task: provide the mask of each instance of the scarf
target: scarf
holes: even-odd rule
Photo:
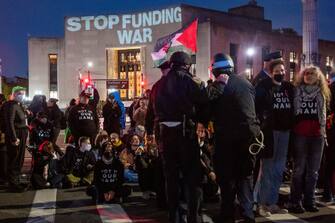
[[[318,116],[319,122],[321,129],[321,133],[324,137],[326,134],[325,128],[326,126],[326,102],[324,97],[321,92],[321,90],[319,86],[311,85],[313,86],[307,85],[302,85],[298,87],[297,86],[294,98],[294,112],[296,116],[299,108],[301,107],[301,103],[302,99],[310,101],[316,100],[318,107]]]

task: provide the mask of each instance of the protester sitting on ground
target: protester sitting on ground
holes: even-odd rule
[[[121,139],[120,138],[118,133],[112,133],[110,136],[110,140],[113,146],[113,152],[116,153],[117,156],[119,156],[121,152],[122,152],[125,147],[125,146]]]
[[[213,162],[212,158],[211,157],[210,148],[213,146],[211,141],[209,138],[208,133],[204,125],[198,122],[197,127],[197,131],[196,129],[197,136],[194,148],[198,148],[200,152],[200,157],[201,173],[201,177],[202,181],[201,181],[203,192],[203,199],[206,201],[214,199],[216,199],[218,194],[218,185],[216,182],[216,174],[214,173]]]
[[[29,143],[31,145],[35,145],[37,149],[43,142],[48,141],[52,141],[52,140],[54,136],[54,129],[52,124],[48,121],[47,114],[44,112],[38,112],[38,113],[35,119],[31,122],[30,126]]]
[[[48,141],[44,141],[39,147],[38,151],[34,155],[33,171],[32,172],[31,180],[33,188],[37,189],[54,188],[61,188],[62,186],[63,175],[59,171],[59,159],[56,153],[52,142]]]
[[[154,195],[155,187],[155,164],[157,160],[157,150],[156,146],[152,145],[152,142],[148,142],[145,147],[141,146],[137,146],[139,147],[135,150],[135,164],[138,175],[139,184],[143,195],[142,197],[146,200],[147,200],[151,197],[150,196]]]
[[[102,146],[104,143],[109,141],[109,137],[107,132],[103,130],[101,130],[98,134],[95,140],[95,144],[92,149],[92,151],[94,154],[97,161],[101,159],[102,153]]]
[[[135,151],[136,151],[140,148],[144,149],[143,148],[143,144],[141,144],[140,137],[137,135],[133,135],[130,139],[129,143],[127,143],[127,147],[120,153],[120,159],[124,166],[125,170],[125,175],[126,181],[135,182],[139,181],[138,180],[138,176],[136,172],[135,163]]]
[[[93,201],[97,203],[114,202],[119,198],[124,196],[123,184],[124,182],[124,169],[123,165],[112,150],[113,150],[113,145],[109,142],[105,142],[102,147],[102,156],[101,160],[97,161],[97,162],[94,168],[94,178],[92,186],[88,187],[87,194],[92,197]]]
[[[69,187],[73,187],[83,185],[88,185],[92,183],[93,177],[93,168],[96,162],[94,154],[91,150],[91,145],[89,137],[80,137],[78,143],[79,147],[68,146],[66,153],[62,161],[62,170],[65,174],[65,184]]]

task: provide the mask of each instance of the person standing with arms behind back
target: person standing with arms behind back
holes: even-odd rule
[[[329,105],[330,99],[330,91],[324,75],[318,67],[312,66],[305,68],[297,79],[295,84],[296,88],[294,99],[294,110],[296,123],[293,129],[295,135],[293,153],[293,173],[291,186],[291,190],[289,211],[293,213],[318,212],[319,210],[315,203],[315,191],[318,178],[318,173],[320,166],[323,150],[326,140],[326,119],[327,105]]]
[[[258,136],[260,132],[259,124],[256,120],[255,106],[254,101],[254,88],[246,79],[233,73],[234,65],[231,56],[219,53],[214,56],[214,62],[212,65],[212,71],[216,81],[208,87],[208,92],[210,101],[211,113],[214,124],[215,139],[214,168],[216,172],[219,185],[221,189],[221,211],[218,222],[227,223],[235,223],[235,199],[237,195],[241,208],[245,223],[255,223],[253,209],[253,180],[254,158],[249,152],[248,148],[254,138]]]
[[[8,177],[8,190],[15,192],[23,192],[27,189],[27,185],[20,183],[20,177],[21,169],[23,165],[26,145],[27,135],[28,137],[27,117],[26,112],[22,105],[25,92],[26,89],[20,86],[17,86],[12,89],[11,99],[4,104],[2,109],[3,115],[5,138],[7,148],[8,166],[7,165]]]
[[[282,214],[287,213],[287,209],[282,209],[277,205],[280,187],[281,185],[285,168],[289,143],[290,131],[293,125],[294,116],[293,113],[293,100],[294,88],[292,84],[284,80],[285,72],[284,62],[280,60],[271,62],[270,69],[271,79],[262,79],[256,87],[256,110],[257,116],[261,123],[261,127],[264,134],[265,139],[264,143],[266,147],[261,154],[261,166],[257,183],[255,188],[255,192],[258,196],[259,214],[264,217],[269,217],[273,214]]]

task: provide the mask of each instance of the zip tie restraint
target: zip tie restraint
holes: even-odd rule
[[[255,138],[256,142],[251,144],[249,147],[249,150],[250,154],[255,155],[255,156],[259,154],[261,151],[261,150],[265,148],[264,141],[264,135],[262,131],[260,131],[260,141],[256,136]]]

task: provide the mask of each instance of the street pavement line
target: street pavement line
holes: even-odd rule
[[[133,222],[129,217],[122,207],[118,204],[106,204],[102,205],[97,205],[97,210],[101,219],[102,223],[131,223]]]
[[[32,205],[28,219],[27,223],[55,223],[56,205],[57,189],[44,189],[42,190],[37,190]]]

